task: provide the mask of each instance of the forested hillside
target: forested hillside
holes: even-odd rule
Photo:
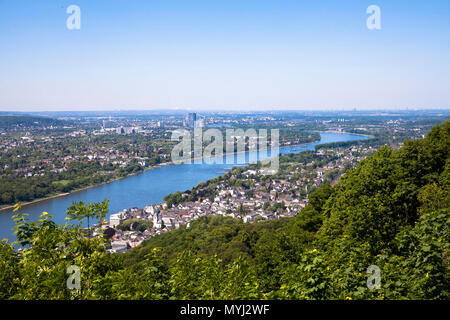
[[[346,173],[335,186],[325,185],[310,194],[308,206],[295,217],[250,224],[224,217],[204,217],[178,229],[152,238],[126,254],[109,254],[104,251],[104,240],[83,235],[79,227],[56,226],[45,213],[39,221],[30,225],[20,214],[17,218],[18,239],[25,245],[32,244],[19,254],[5,241],[0,244],[0,298],[81,299],[248,299],[260,298],[281,299],[449,299],[450,213],[450,162],[449,158],[450,136],[450,121],[433,128],[425,139],[405,142],[404,146],[397,151],[384,147]],[[66,288],[66,269],[70,264],[81,267],[81,290],[71,291]],[[367,282],[369,265],[379,267],[381,279],[380,288],[368,289]]]
[[[53,126],[60,126],[72,124],[68,121],[63,121],[55,119],[43,117],[27,116],[12,116],[6,115],[8,116],[0,116],[0,129],[8,129],[8,130],[20,128],[39,128]]]

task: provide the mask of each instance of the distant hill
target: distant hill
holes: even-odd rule
[[[36,127],[37,128],[53,126],[62,126],[70,124],[70,122],[66,121],[59,120],[51,118],[42,117],[26,116],[9,116],[11,115],[3,116],[0,115],[0,129],[24,128]]]

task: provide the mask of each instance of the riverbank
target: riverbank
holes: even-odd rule
[[[67,192],[69,193],[63,193],[50,196],[44,198],[40,198],[32,201],[21,204],[19,205],[22,207],[29,205],[38,203],[44,201],[60,197],[63,197],[71,194],[71,192]],[[15,205],[9,205],[5,207],[0,207],[0,212],[12,210],[15,208]]]
[[[32,201],[24,203],[20,203],[20,206],[23,207],[36,204],[44,201],[67,196],[79,192],[93,188],[111,183],[120,180],[136,175],[143,173],[148,170],[156,169],[156,168],[167,165],[172,164],[172,162],[162,163],[157,165],[145,168],[142,171],[138,172],[131,173],[123,177],[119,177],[102,183],[92,185],[81,188],[75,189],[69,192],[53,195],[43,198],[36,199]],[[3,212],[13,210],[16,205],[9,205],[5,207],[0,207],[0,214]]]
[[[317,131],[315,132],[324,133],[338,133],[355,135],[360,136],[368,137],[372,139],[375,138],[374,136],[367,134],[356,133],[344,131],[330,130],[326,131]]]

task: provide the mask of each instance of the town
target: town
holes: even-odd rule
[[[262,175],[256,164],[245,168],[236,167],[225,175],[201,184],[192,190],[167,196],[167,200],[155,205],[149,205],[143,208],[130,208],[111,215],[108,222],[98,227],[95,234],[103,234],[110,238],[110,246],[108,250],[112,252],[124,252],[141,244],[146,239],[183,226],[189,228],[190,222],[200,217],[219,215],[240,219],[245,223],[254,223],[260,221],[297,216],[308,203],[308,194],[325,183],[335,184],[343,173],[377,150],[373,147],[361,145],[344,148],[328,148],[302,154],[293,161],[287,157],[281,157],[281,168],[279,173],[274,177],[269,178]],[[310,161],[304,165],[305,160]]]

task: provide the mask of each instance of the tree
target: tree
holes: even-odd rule
[[[68,217],[66,219],[70,221],[77,220],[79,221],[79,225],[81,226],[84,219],[87,219],[88,229],[88,233],[89,237],[91,236],[90,221],[92,219],[102,222],[104,221],[105,217],[108,212],[109,201],[107,199],[100,203],[92,203],[86,204],[82,201],[73,203],[68,209],[66,213]]]

